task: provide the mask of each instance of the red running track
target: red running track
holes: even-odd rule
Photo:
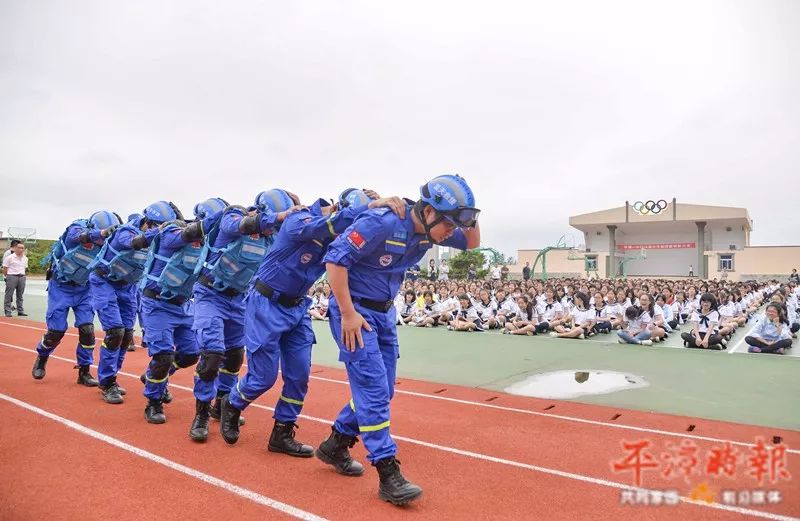
[[[512,396],[489,391],[401,379],[393,405],[392,431],[398,442],[404,473],[426,490],[421,500],[401,510],[376,499],[377,477],[370,467],[362,478],[343,478],[315,459],[301,460],[267,452],[264,445],[272,423],[271,410],[280,389],[270,391],[244,413],[248,420],[237,446],[227,446],[218,434],[215,422],[208,444],[191,443],[187,434],[194,411],[190,371],[179,372],[170,380],[176,400],[166,407],[168,422],[161,426],[147,424],[143,417],[144,400],[138,378],[149,360],[142,350],[129,354],[119,382],[129,390],[125,405],[105,405],[96,390],[76,386],[72,361],[74,345],[68,335],[51,360],[45,380],[35,381],[29,376],[41,324],[0,321],[0,406],[5,420],[0,427],[0,473],[14,478],[0,486],[4,508],[10,519],[41,519],[45,512],[59,512],[61,518],[141,518],[152,513],[175,519],[192,519],[209,512],[229,512],[242,519],[302,516],[304,512],[330,519],[364,519],[401,514],[421,519],[572,519],[579,517],[614,519],[632,515],[640,519],[732,519],[744,516],[781,520],[800,515],[800,497],[791,480],[759,487],[782,492],[780,504],[733,509],[721,504],[721,489],[759,489],[742,464],[735,479],[693,476],[688,484],[681,478],[667,480],[654,471],[645,473],[644,487],[677,489],[684,497],[703,480],[717,496],[714,505],[682,502],[677,506],[633,506],[620,504],[621,489],[632,485],[632,473],[614,473],[610,461],[624,458],[621,441],[651,440],[656,457],[668,444],[690,439],[702,453],[728,439],[745,455],[756,436],[781,438],[791,451],[786,458],[790,472],[800,464],[800,436],[798,432]],[[328,435],[330,421],[349,397],[343,371],[315,366],[298,438],[315,445]],[[363,446],[354,448],[354,456],[365,463]],[[65,425],[61,419],[74,421],[81,430]],[[152,461],[151,456],[165,458],[166,463]],[[116,446],[95,436],[108,436]]]

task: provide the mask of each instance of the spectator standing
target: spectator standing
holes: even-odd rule
[[[437,280],[437,275],[438,277],[435,261],[434,259],[430,259],[429,262],[428,272],[428,276],[429,280],[433,281]]]
[[[438,280],[443,281],[447,281],[449,278],[449,266],[446,259],[440,261],[439,273]]]
[[[500,271],[501,271],[501,280],[505,282],[508,278],[509,272],[510,271],[507,265],[503,265]]]
[[[477,273],[476,269],[474,265],[470,265],[468,269],[468,280],[470,281],[474,281],[477,277]]]
[[[28,315],[24,311],[24,301],[23,296],[25,288],[26,278],[26,271],[28,267],[28,259],[25,253],[25,248],[23,243],[19,242],[14,246],[14,252],[3,259],[3,274],[6,284],[5,290],[4,307],[5,316],[10,318],[12,311],[12,301],[14,293],[16,293],[16,299],[17,315],[23,317]]]
[[[493,281],[497,281],[501,280],[501,270],[499,265],[494,265],[491,267],[490,274],[491,278]]]
[[[527,282],[530,278],[531,274],[531,270],[529,262],[526,262],[525,266],[522,271],[523,280]]]
[[[694,277],[694,274],[693,265],[690,264],[689,269],[689,277]]]
[[[789,278],[789,281],[798,284],[800,284],[800,274],[798,274],[797,269],[793,269],[791,274]]]

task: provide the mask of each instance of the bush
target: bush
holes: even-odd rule
[[[46,257],[55,241],[51,240],[37,240],[36,244],[26,244],[26,255],[28,258],[28,264],[29,266],[28,273],[33,274],[44,274],[47,268],[40,266],[42,259]]]
[[[468,272],[469,266],[475,266],[478,278],[485,277],[487,272],[483,267],[486,261],[485,256],[482,252],[476,251],[462,251],[447,261],[450,267],[449,279],[466,279]]]

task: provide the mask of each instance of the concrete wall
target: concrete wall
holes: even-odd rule
[[[710,223],[706,229],[706,246],[708,250],[719,251],[730,250],[731,245],[735,246],[735,250],[740,250],[747,246],[747,234],[743,227],[727,226]],[[726,230],[730,227],[731,231]]]
[[[800,269],[800,246],[755,246],[745,248],[739,251],[720,250],[707,252],[709,259],[709,276],[713,278],[722,276],[718,269],[718,259],[720,254],[734,254],[734,270],[728,274],[728,280],[767,280],[771,278],[786,280],[792,269]]]

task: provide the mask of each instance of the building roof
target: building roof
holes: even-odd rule
[[[687,224],[702,221],[725,221],[731,224],[741,225],[752,231],[752,221],[746,208],[677,203],[674,198],[671,202],[663,201],[627,202],[624,206],[569,217],[570,225],[582,231],[593,229],[599,226],[659,223],[678,223]],[[647,206],[655,207],[658,213],[649,212]],[[664,208],[659,210],[659,206]]]

